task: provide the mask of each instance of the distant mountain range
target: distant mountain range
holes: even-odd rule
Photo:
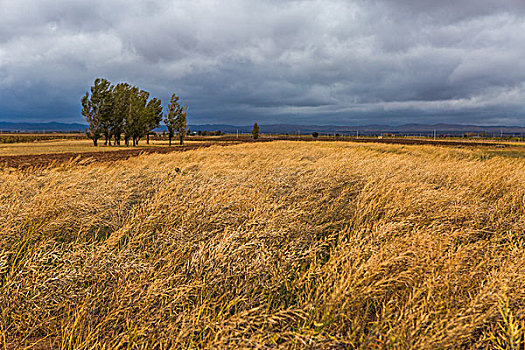
[[[80,132],[84,131],[87,127],[87,125],[78,123],[66,123],[54,122],[38,123],[16,122],[4,122],[0,121],[0,131],[19,132]]]
[[[421,134],[426,135],[434,133],[439,134],[458,135],[470,132],[479,134],[484,133],[488,135],[513,134],[525,134],[525,127],[515,126],[487,126],[471,125],[449,124],[436,124],[432,125],[424,124],[407,124],[398,126],[378,125],[352,126],[322,125],[271,124],[266,125],[260,125],[260,133],[285,134],[309,134],[313,132],[317,132],[321,134],[338,133],[346,135],[376,135],[382,133],[389,133],[413,135]],[[87,124],[75,123],[70,123],[50,122],[44,123],[4,122],[0,121],[0,131],[11,132],[82,132],[87,128]],[[224,124],[206,124],[202,125],[189,125],[190,130],[195,131],[215,131],[219,130],[226,133],[251,133],[252,129],[252,125],[239,126]],[[166,127],[161,127],[156,130],[163,132]]]
[[[516,134],[525,133],[525,127],[513,126],[486,126],[470,125],[448,124],[436,124],[432,125],[422,124],[407,124],[398,126],[380,125],[350,126],[324,125],[306,125],[284,124],[269,124],[267,125],[260,125],[260,132],[264,133],[281,134],[285,133],[290,134],[309,134],[315,132],[322,134],[338,133],[346,135],[374,135],[384,133],[407,134],[413,135],[434,133],[439,134],[460,135],[468,132],[475,133],[484,133],[489,135],[496,134]],[[253,126],[214,125],[208,124],[206,125],[190,125],[191,130],[213,131],[220,130],[227,133],[251,133]]]

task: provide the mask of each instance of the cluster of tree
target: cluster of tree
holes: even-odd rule
[[[150,93],[127,83],[120,83],[113,86],[107,79],[96,79],[89,92],[84,95],[81,101],[82,105],[82,113],[89,125],[86,133],[93,141],[94,145],[98,146],[98,140],[104,137],[106,145],[111,145],[111,139],[114,138],[115,144],[120,146],[123,134],[126,147],[132,142],[133,146],[138,145],[139,140],[146,136],[149,144],[149,136],[155,128],[159,127],[160,123],[163,119],[163,109],[160,98],[150,98]],[[176,132],[179,136],[181,145],[186,132],[187,102],[183,107],[179,103],[179,97],[173,94],[164,120],[170,137],[170,147],[172,138]]]
[[[312,134],[313,138],[317,138],[321,135],[317,132],[313,132]],[[340,135],[342,134],[336,133],[332,134],[327,134],[327,136],[331,136],[332,135],[337,138],[338,137],[342,136]]]

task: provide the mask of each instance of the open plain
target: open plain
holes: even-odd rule
[[[85,163],[66,162],[58,166],[0,169],[0,341],[4,348],[65,349],[269,348],[518,348],[524,344],[525,296],[525,152],[522,148],[458,147],[364,143],[276,141],[200,148],[191,150]]]

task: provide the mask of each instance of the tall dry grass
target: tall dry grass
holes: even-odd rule
[[[113,164],[71,165],[53,169],[0,173],[0,340],[5,348],[21,347],[74,349],[273,348],[524,348],[525,248],[524,235],[525,159],[487,156],[483,151],[434,147],[283,142],[205,148],[183,153],[144,156]]]

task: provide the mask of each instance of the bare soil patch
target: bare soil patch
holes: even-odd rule
[[[126,159],[143,154],[181,152],[204,147],[208,147],[212,145],[211,143],[203,143],[201,144],[195,144],[172,147],[156,147],[138,148],[119,150],[109,152],[105,151],[83,152],[54,153],[31,155],[16,155],[0,156],[0,168],[7,168],[24,169],[31,168],[48,167],[61,164],[67,162],[74,162],[84,164],[89,164],[95,162],[101,162],[114,161]],[[222,143],[213,143],[217,145]]]

